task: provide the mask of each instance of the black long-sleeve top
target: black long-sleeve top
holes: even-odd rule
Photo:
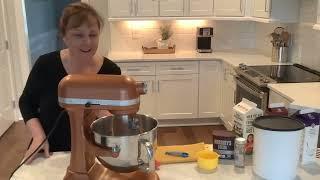
[[[32,118],[39,118],[46,135],[50,132],[58,116],[64,109],[59,106],[58,99],[58,85],[61,79],[67,75],[67,73],[62,63],[60,55],[60,51],[56,51],[40,56],[36,61],[29,75],[24,89],[19,101],[19,105],[22,116],[25,122],[26,122]],[[71,145],[71,133],[68,115],[65,113],[51,136],[48,140],[50,147],[50,152],[61,151],[70,151]],[[111,74],[120,75],[121,71],[119,67],[109,59],[105,58],[98,74]]]

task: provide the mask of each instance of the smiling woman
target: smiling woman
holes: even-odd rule
[[[27,127],[30,131],[33,139],[28,150],[24,157],[33,156],[27,163],[31,163],[34,158],[37,154],[31,155],[44,140],[46,140],[48,134],[55,125],[55,121],[59,115],[64,110],[58,105],[57,88],[59,83],[62,78],[69,74],[121,74],[120,68],[110,60],[97,54],[96,52],[98,47],[100,31],[103,26],[102,19],[92,7],[84,3],[75,3],[67,5],[64,10],[60,22],[60,33],[67,48],[60,51],[56,51],[40,56],[35,63],[30,73],[24,89],[19,101],[20,110]],[[39,150],[43,150],[46,156],[50,156],[49,152],[62,151],[69,151],[71,147],[70,140],[70,127],[68,115],[64,114],[52,134]]]

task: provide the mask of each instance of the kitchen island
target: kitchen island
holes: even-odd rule
[[[220,160],[218,167],[214,172],[209,173],[198,170],[196,163],[184,163],[165,165],[161,165],[159,170],[157,172],[161,180],[199,180],[197,179],[206,180],[218,179],[221,180],[257,180],[262,179],[252,174],[252,161],[251,156],[248,156],[246,160],[246,168],[235,168],[233,164],[233,160]],[[44,180],[54,180],[63,179],[67,167],[69,163],[70,153],[68,152],[61,152],[57,153],[54,153],[49,159],[41,158],[36,159],[31,165],[23,165],[14,175],[10,180],[35,180],[39,179]],[[298,173],[297,180],[320,180],[320,159],[317,159],[317,162],[314,164],[299,168]]]

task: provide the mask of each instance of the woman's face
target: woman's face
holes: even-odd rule
[[[248,142],[253,142],[253,137],[254,136],[250,135],[248,137]]]
[[[95,55],[96,52],[98,47],[100,30],[96,19],[92,17],[89,17],[89,22],[84,23],[79,26],[80,27],[71,28],[67,28],[66,32],[63,38],[63,39],[69,50],[71,54],[83,57],[84,58],[89,58]]]

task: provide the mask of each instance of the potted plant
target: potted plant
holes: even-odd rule
[[[169,46],[169,39],[172,35],[173,34],[171,30],[171,26],[169,25],[164,25],[160,27],[160,33],[161,37],[157,42],[158,48],[161,49],[167,49]]]

